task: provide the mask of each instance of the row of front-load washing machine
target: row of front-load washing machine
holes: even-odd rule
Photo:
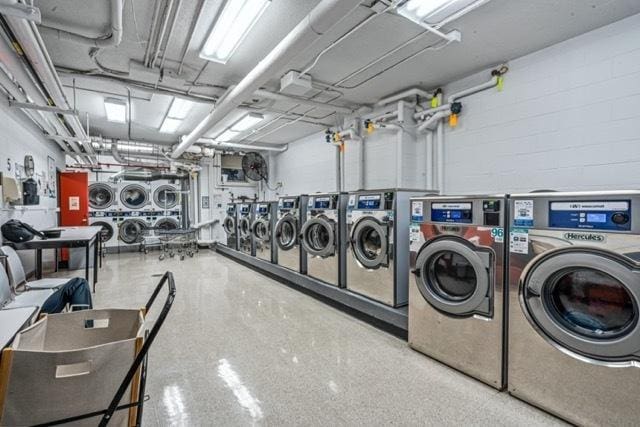
[[[152,234],[154,229],[173,229],[180,228],[181,214],[180,187],[167,181],[137,182],[123,181],[117,184],[113,184],[105,182],[94,182],[89,185],[89,224],[95,226],[101,226],[103,230],[102,238],[104,247],[108,248],[120,248],[140,245],[145,235]]]
[[[517,195],[465,196],[448,197],[400,190],[384,190],[282,197],[277,202],[229,204],[225,225],[229,246],[394,307],[408,303],[408,336],[411,347],[499,389],[507,388],[513,395],[579,425],[633,425],[640,416],[640,191],[572,193],[543,192]]]

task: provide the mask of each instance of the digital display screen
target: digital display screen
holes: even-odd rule
[[[432,203],[431,212],[431,220],[435,222],[466,223],[472,223],[472,203]]]
[[[260,213],[267,213],[268,208],[266,207],[268,206],[260,205],[262,206],[258,206],[257,212]]]
[[[607,215],[603,213],[590,213],[586,214],[587,222],[592,223],[606,223],[607,221]]]
[[[375,195],[373,196],[359,196],[357,208],[360,209],[379,209],[380,205],[381,195]]]
[[[286,209],[290,209],[295,207],[295,200],[293,199],[288,199],[282,201],[281,207]]]
[[[330,207],[330,200],[316,200],[315,204],[315,208],[320,209],[326,209]]]

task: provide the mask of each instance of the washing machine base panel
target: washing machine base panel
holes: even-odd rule
[[[292,248],[287,250],[279,249],[278,252],[278,260],[277,264],[281,266],[300,273],[300,250],[298,244]]]
[[[256,257],[271,262],[272,260],[272,255],[270,247],[270,243],[263,243],[263,247],[256,247]]]
[[[494,304],[494,315],[492,319],[475,317],[452,317],[434,309],[424,298],[417,288],[416,283],[411,283],[409,293],[408,340],[411,347],[420,352],[500,390],[505,388],[504,363],[503,325],[502,304]]]
[[[392,307],[399,307],[407,304],[406,293],[404,293],[405,298],[400,297],[401,294],[396,292],[395,285],[395,269],[392,267],[383,267],[373,270],[367,269],[360,266],[350,250],[347,251],[347,271],[346,288],[351,291],[359,294]]]
[[[307,275],[334,286],[339,286],[339,265],[337,255],[325,258],[313,257],[308,257],[307,266]]]

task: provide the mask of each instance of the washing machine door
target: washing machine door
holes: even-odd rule
[[[389,226],[372,217],[363,217],[356,222],[352,229],[350,239],[352,254],[361,265],[368,269],[375,269],[389,266],[390,241],[389,240]]]
[[[138,209],[143,207],[147,204],[148,200],[148,194],[145,188],[138,184],[129,184],[123,188],[120,194],[120,198],[122,203],[127,207],[133,209]]]
[[[91,224],[91,226],[97,226],[102,227],[101,233],[100,234],[100,238],[103,243],[104,243],[110,240],[114,235],[114,231],[113,227],[110,223],[102,221],[96,221]]]
[[[157,188],[154,192],[153,197],[155,204],[163,209],[170,209],[174,207],[178,204],[178,194],[175,188],[169,185],[162,185]]]
[[[127,219],[120,224],[119,232],[119,236],[122,241],[127,244],[132,244],[141,242],[143,237],[143,231],[147,228],[145,223],[143,221],[136,219]]]
[[[556,345],[589,358],[607,361],[625,361],[640,358],[640,271],[637,266],[620,256],[613,253],[588,249],[561,249],[536,259],[523,280],[521,288],[521,304],[527,316],[541,334]]]
[[[250,237],[251,233],[251,227],[250,218],[247,216],[242,216],[239,221],[239,231],[240,237],[245,238],[245,239]]]
[[[171,218],[161,218],[156,222],[155,226],[158,230],[162,231],[163,230],[167,231],[168,230],[175,230],[179,228],[179,224],[178,223],[175,219]]]
[[[94,183],[89,186],[89,206],[94,209],[105,209],[109,207],[114,203],[115,199],[115,194],[113,188],[107,184],[103,183]]]
[[[470,316],[476,314],[491,317],[493,313],[491,282],[491,269],[492,257],[490,253],[473,246],[463,239],[452,237],[444,237],[426,244],[420,252],[416,260],[415,279],[418,289],[427,302],[436,309],[447,314],[458,316]]]
[[[336,249],[336,226],[335,221],[331,220],[324,216],[317,216],[306,221],[302,227],[301,232],[301,243],[304,249],[309,255],[324,258],[335,255]]]
[[[255,238],[262,242],[267,243],[270,241],[270,224],[268,218],[262,217],[254,221],[252,225],[252,232]]]
[[[236,224],[236,220],[233,216],[228,216],[224,219],[223,224],[223,228],[227,235],[234,235],[235,233]]]
[[[287,214],[278,221],[275,228],[275,236],[278,247],[283,250],[289,250],[295,246],[298,242],[298,222],[295,216]]]

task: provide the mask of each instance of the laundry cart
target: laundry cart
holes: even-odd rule
[[[76,426],[137,426],[141,425],[146,380],[147,354],[172,305],[176,291],[172,273],[167,272],[163,276],[145,307],[141,309],[111,309],[89,310],[45,316],[30,327],[18,334],[11,347],[4,349],[0,363],[0,426],[70,424]],[[168,293],[164,306],[149,331],[145,317],[164,285],[168,286]]]

